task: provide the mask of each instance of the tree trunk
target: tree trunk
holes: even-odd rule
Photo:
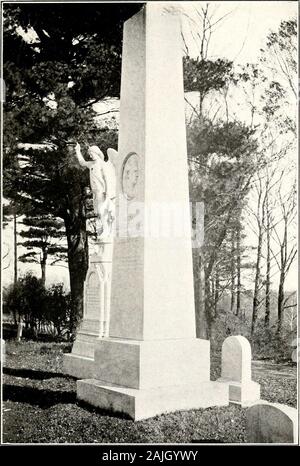
[[[257,256],[256,264],[255,277],[254,293],[253,300],[253,309],[252,318],[251,331],[251,335],[253,335],[256,321],[257,320],[259,301],[259,291],[260,269],[261,256],[262,244],[262,230],[260,226],[258,237]]]
[[[280,332],[282,328],[283,313],[284,303],[284,278],[285,278],[283,270],[282,272],[281,270],[280,277],[278,292],[278,299],[277,303],[278,315],[278,321],[277,326],[278,332]]]
[[[17,260],[18,260],[17,251],[17,216],[15,210],[14,211],[13,216],[14,234],[14,284],[16,284],[18,279]]]
[[[203,121],[203,108],[204,96],[200,91],[199,100],[199,116],[200,122],[202,125]]]
[[[207,272],[205,275],[205,315],[207,326],[207,332],[208,338],[210,338],[212,333],[213,322],[214,318],[213,313],[213,305],[211,293],[210,276],[207,276]]]
[[[266,241],[267,254],[266,261],[266,277],[265,294],[266,292],[265,301],[265,326],[268,327],[270,322],[270,277],[271,265],[270,244],[270,222],[269,215],[267,215]]]
[[[233,313],[235,301],[235,247],[234,234],[234,230],[233,228],[231,235],[231,261],[230,266],[231,282],[230,286],[231,298],[231,304],[230,308],[232,314]]]
[[[16,309],[14,308],[13,310],[13,314],[14,326],[17,327],[18,323],[18,313]]]
[[[68,263],[70,282],[72,312],[70,326],[72,333],[75,329],[77,320],[83,316],[83,298],[84,282],[88,267],[88,239],[86,231],[86,222],[83,215],[75,215],[72,220],[69,216],[65,220],[65,224],[68,248]]]
[[[237,279],[236,298],[236,315],[239,316],[241,311],[241,231],[240,224],[237,229],[236,238],[236,245],[237,265]]]
[[[47,251],[43,250],[45,251],[42,251],[41,266],[41,281],[43,286],[45,287],[46,277],[46,271],[47,255]]]
[[[208,339],[207,324],[206,320],[205,307],[205,299],[204,280],[203,261],[202,252],[198,249],[194,248],[193,251],[194,272],[195,282],[194,286],[195,294],[195,303],[196,325],[196,337],[203,339]]]
[[[211,292],[212,308],[212,312],[214,317],[216,316],[215,307],[215,281],[214,277],[211,277],[211,281],[210,279],[211,285],[210,284]]]
[[[219,295],[220,289],[219,274],[218,267],[216,271],[215,283],[215,287],[214,304],[214,313],[216,317],[218,314],[218,307]]]

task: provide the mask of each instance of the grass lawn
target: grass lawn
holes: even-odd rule
[[[63,353],[70,351],[71,346],[67,344],[6,341],[6,363],[3,369],[3,443],[183,443],[191,443],[195,440],[207,441],[212,440],[225,443],[245,442],[245,410],[236,405],[224,407],[194,410],[161,415],[148,420],[135,422],[106,413],[78,402],[76,398],[76,380],[62,374],[62,365]],[[296,365],[280,365],[255,362],[253,366],[253,379],[261,384],[261,397],[267,401],[284,403],[296,408],[297,386]],[[220,374],[219,362],[216,357],[212,362],[211,377],[214,381]]]

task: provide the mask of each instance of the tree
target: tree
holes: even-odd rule
[[[46,267],[49,256],[53,256],[53,260],[50,265],[53,265],[61,261],[65,261],[67,257],[67,250],[66,246],[60,245],[57,241],[64,238],[65,234],[63,230],[63,222],[49,215],[47,216],[35,217],[29,216],[25,217],[22,222],[28,229],[20,231],[19,235],[27,240],[18,243],[30,251],[18,257],[21,262],[38,263],[41,267],[41,280],[43,285],[45,285],[46,277]]]
[[[254,287],[253,298],[253,305],[251,325],[251,335],[253,335],[258,315],[258,311],[260,303],[259,298],[259,294],[261,286],[261,270],[262,252],[264,236],[264,229],[266,213],[266,204],[269,187],[268,184],[264,190],[262,178],[258,175],[258,180],[256,185],[257,195],[257,203],[256,210],[254,213],[257,229],[257,247],[255,269]]]
[[[223,246],[227,240],[233,226],[238,220],[243,202],[250,188],[251,181],[256,169],[254,155],[257,145],[253,137],[253,130],[239,122],[232,122],[226,123],[219,120],[213,123],[207,120],[195,119],[193,123],[188,129],[188,153],[194,166],[191,190],[191,199],[204,202],[205,207],[204,226],[204,244],[202,248],[202,256],[205,279],[205,311],[207,327],[209,333],[215,317],[214,306],[214,298],[212,294],[212,279],[214,275],[220,285],[220,271],[218,263],[225,258],[221,255],[224,250]],[[230,255],[228,249],[226,255],[229,260]]]
[[[273,225],[273,219],[272,210],[271,206],[269,188],[266,192],[265,213],[265,226],[264,226],[266,234],[266,268],[265,291],[265,326],[268,327],[270,322],[270,314],[271,310],[270,303],[271,279],[271,225]],[[269,172],[267,168],[267,181],[266,179],[267,189],[270,185],[270,181]]]
[[[102,150],[107,148],[100,138],[106,130],[100,131],[96,124],[93,104],[106,98],[119,96],[121,64],[122,23],[140,8],[140,4],[100,4],[96,6],[91,4],[6,4],[4,8],[4,77],[7,88],[7,98],[4,107],[4,155],[3,160],[5,173],[4,194],[35,216],[51,214],[64,220],[68,247],[68,260],[73,312],[82,315],[83,297],[83,285],[88,263],[88,250],[85,213],[85,188],[89,183],[87,173],[83,173],[76,164],[68,144],[78,139],[84,148],[90,143],[101,145]],[[22,163],[20,154],[26,155],[26,161]],[[26,39],[26,33],[30,34],[31,40]]]
[[[293,18],[286,21],[281,21],[280,25],[277,31],[270,32],[267,38],[265,47],[261,51],[261,64],[268,78],[268,87],[264,99],[264,111],[266,115],[268,123],[272,123],[282,132],[290,131],[296,137],[296,112],[298,95],[297,88],[297,19]]]
[[[207,60],[209,59],[199,57],[195,59],[188,56],[184,58],[184,86],[186,90],[190,92],[197,91],[199,94],[199,108],[192,107],[197,116],[201,119],[203,118],[203,106],[205,97],[207,97],[210,92],[217,91],[224,89],[229,80],[233,81],[234,77],[232,68],[234,64],[228,60],[221,59],[213,60]]]
[[[236,291],[236,316],[241,316],[241,305],[242,285],[242,281],[241,277],[242,269],[242,263],[243,253],[245,249],[242,245],[242,241],[245,236],[242,232],[243,228],[242,223],[242,216],[239,216],[240,220],[236,227],[236,269],[237,280]]]
[[[244,89],[251,114],[252,126],[256,120],[256,131],[259,136],[260,149],[264,154],[261,165],[258,169],[256,182],[254,186],[257,192],[257,211],[249,213],[255,216],[256,228],[252,229],[257,233],[256,265],[255,272],[252,323],[252,333],[253,333],[260,305],[265,304],[265,314],[264,318],[265,326],[268,327],[270,322],[271,302],[270,304],[272,270],[274,266],[274,261],[280,252],[274,253],[274,232],[283,227],[284,221],[284,215],[278,209],[279,203],[277,197],[278,185],[281,181],[287,165],[291,163],[295,142],[295,134],[296,120],[295,115],[296,103],[295,98],[296,68],[296,20],[292,19],[288,21],[282,21],[278,31],[269,33],[266,42],[266,46],[261,51],[260,64],[244,68]],[[266,291],[262,297],[263,287]],[[265,266],[265,275],[262,273]],[[249,217],[248,223],[252,221]]]
[[[284,310],[288,307],[287,303],[290,298],[290,295],[285,296],[285,284],[287,276],[291,266],[295,259],[297,254],[296,236],[293,230],[293,226],[296,216],[296,181],[295,181],[290,191],[285,194],[282,183],[278,192],[278,199],[282,217],[282,231],[280,232],[279,225],[274,228],[274,238],[279,248],[279,258],[275,253],[274,257],[277,264],[280,276],[279,278],[277,307],[278,317],[278,332],[280,332],[282,328]]]
[[[293,160],[296,142],[296,126],[297,119],[296,114],[298,94],[297,89],[297,21],[295,17],[286,21],[282,21],[277,31],[270,32],[267,38],[266,45],[261,51],[261,64],[266,74],[269,78],[269,84],[263,97],[263,110],[267,124],[285,140],[284,154],[286,161],[286,165],[283,164],[280,186],[274,197],[276,204],[279,208],[279,219],[274,226],[270,221],[266,232],[272,231],[268,238],[269,242],[268,254],[275,259],[279,273],[278,301],[277,305],[278,331],[280,333],[282,326],[283,312],[289,296],[285,298],[284,286],[287,274],[296,256],[296,246],[293,237],[288,238],[291,233],[295,216],[295,187],[293,183],[291,173],[288,174],[287,165],[293,166]],[[291,189],[288,193],[283,186],[283,177],[290,177]],[[276,244],[274,248],[279,250],[274,253],[270,245],[273,238]],[[266,309],[266,322],[268,322],[268,315]],[[268,302],[266,297],[266,307]]]
[[[235,234],[241,212],[241,206],[250,186],[250,182],[254,172],[253,154],[257,145],[253,137],[254,130],[230,115],[228,98],[229,90],[235,86],[241,78],[235,71],[232,61],[220,58],[216,60],[209,57],[209,47],[212,34],[230,12],[217,18],[211,4],[207,3],[196,10],[199,19],[196,27],[190,31],[198,46],[198,58],[191,58],[186,41],[184,41],[186,55],[184,59],[184,91],[199,95],[198,104],[194,104],[192,99],[186,96],[186,102],[192,110],[187,132],[188,146],[188,155],[191,167],[190,186],[191,201],[204,203],[204,245],[193,253],[195,283],[197,336],[203,338],[209,337],[212,325],[217,313],[217,304],[224,291],[231,288],[231,297],[235,299],[237,267],[241,270],[242,264],[231,255],[229,244],[236,246]],[[240,294],[241,278],[239,274],[238,290]],[[211,106],[207,99],[218,104]],[[241,237],[239,237],[239,249],[241,249]],[[228,241],[231,233],[233,241]],[[222,113],[225,117],[216,117]],[[212,112],[210,107],[215,107]]]

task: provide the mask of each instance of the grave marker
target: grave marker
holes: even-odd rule
[[[95,378],[77,381],[77,395],[79,399],[105,409],[129,414],[135,420],[147,418],[163,412],[228,404],[228,386],[210,381],[210,352],[209,341],[196,339],[188,178],[185,125],[181,35],[179,15],[166,11],[163,3],[148,2],[142,10],[125,23],[123,44],[120,119],[118,157],[116,165],[117,188],[116,205],[116,235],[114,243],[109,337],[98,341],[95,350]],[[175,201],[183,207],[182,222],[186,235],[154,237],[143,233],[150,230],[145,213],[155,205],[171,206]],[[127,222],[124,235],[124,211]],[[128,231],[138,233],[128,235]]]
[[[225,339],[222,346],[221,378],[217,380],[222,383],[228,384],[229,390],[229,401],[231,402],[238,403],[244,406],[260,399],[260,385],[257,383],[251,380],[251,363],[252,359],[251,354],[251,347],[249,342],[245,337],[238,335],[240,336],[231,336]]]
[[[249,407],[246,412],[246,437],[248,443],[298,443],[297,420],[297,411],[296,409],[286,405],[274,403],[262,402]]]

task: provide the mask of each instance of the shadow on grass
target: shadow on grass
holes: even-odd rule
[[[128,414],[117,411],[112,411],[112,409],[106,409],[93,406],[82,400],[77,400],[77,406],[91,413],[114,418],[122,419],[128,421],[134,422],[133,420]]]
[[[76,396],[76,392],[64,391],[58,391],[43,389],[39,389],[32,387],[26,387],[4,384],[3,387],[3,401],[7,401],[23,403],[27,403],[31,405],[46,409],[58,404],[73,404],[91,413],[116,418],[133,421],[127,414],[119,412],[114,412],[109,409],[103,409],[95,407],[81,400],[78,400]]]
[[[76,379],[72,377],[63,373],[51,372],[27,369],[14,369],[16,368],[3,367],[3,374],[8,375],[24,378],[27,378],[35,380],[42,380],[54,378],[67,378],[72,379]]]
[[[41,408],[48,408],[54,405],[59,404],[63,404],[76,403],[76,392],[46,390],[26,386],[26,387],[10,385],[5,384],[3,387],[3,401],[10,401],[14,402],[27,403],[31,405],[39,406]]]
[[[191,443],[200,444],[216,444],[225,443],[221,440],[209,439],[198,440],[200,439],[193,439],[192,438]]]

